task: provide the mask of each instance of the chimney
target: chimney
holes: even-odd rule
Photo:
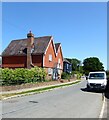
[[[31,49],[34,44],[34,34],[32,34],[31,30],[27,35],[27,68],[30,69],[31,67],[32,64],[33,66],[32,62]]]

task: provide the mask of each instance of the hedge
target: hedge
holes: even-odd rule
[[[46,75],[47,75],[44,69],[43,68],[35,67],[30,69],[20,68],[13,69],[5,68],[0,70],[1,71],[0,78],[2,81],[2,85],[16,85],[24,83],[30,83],[37,82],[41,81],[39,82],[45,81]]]
[[[70,79],[71,78],[71,74],[64,72],[63,72],[61,76],[62,79]]]

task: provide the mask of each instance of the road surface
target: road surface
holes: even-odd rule
[[[101,93],[91,92],[87,92],[85,89],[86,85],[86,81],[84,80],[81,82],[68,87],[61,88],[46,92],[38,94],[31,95],[27,96],[14,98],[5,100],[2,103],[2,117],[5,118],[98,118],[101,110],[103,101],[102,100],[102,95]]]

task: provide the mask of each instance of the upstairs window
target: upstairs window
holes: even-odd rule
[[[67,65],[67,69],[69,69],[69,64],[65,64]]]
[[[58,62],[60,65],[60,59],[59,57]]]
[[[49,61],[52,61],[52,56],[53,55],[49,54]]]

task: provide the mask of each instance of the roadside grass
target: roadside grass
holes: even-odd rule
[[[12,97],[25,95],[34,94],[42,93],[42,92],[51,90],[57,88],[61,88],[67,86],[71,86],[72,85],[80,82],[80,80],[76,81],[71,83],[59,85],[52,86],[41,88],[38,89],[25,91],[17,93],[13,93],[3,94],[0,96],[0,100],[4,99],[5,98]]]

